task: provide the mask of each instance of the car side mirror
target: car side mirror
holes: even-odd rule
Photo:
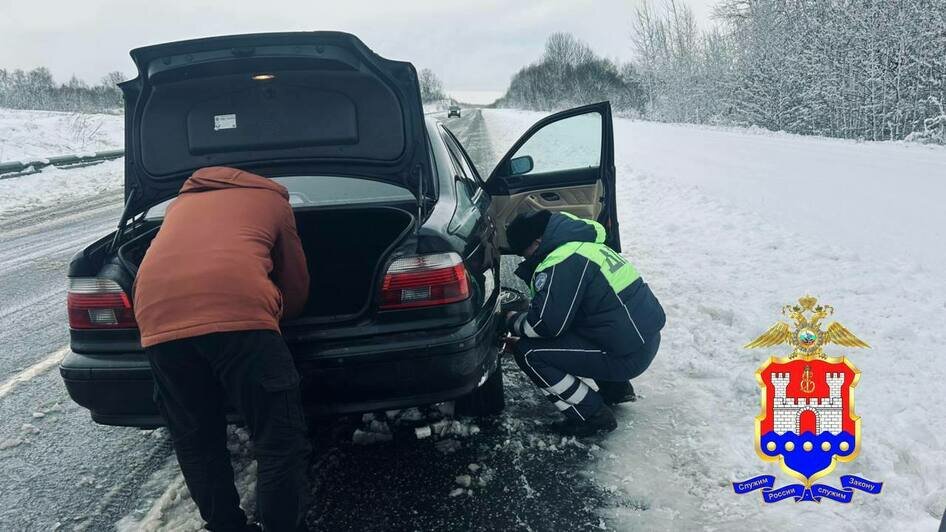
[[[512,158],[510,161],[510,174],[511,176],[526,174],[534,169],[534,161],[532,157],[528,155]]]

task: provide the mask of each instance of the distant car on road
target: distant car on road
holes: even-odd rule
[[[457,105],[454,104],[449,107],[447,117],[454,117],[454,116],[458,118],[461,117],[461,108]]]
[[[116,230],[79,251],[69,264],[67,301],[71,349],[59,367],[71,399],[89,410],[95,423],[150,428],[163,424],[152,399],[152,374],[140,341],[132,305],[132,287],[140,262],[163,221],[165,209],[194,170],[207,166],[233,166],[271,178],[288,188],[312,280],[308,303],[301,317],[284,321],[280,326],[302,379],[303,404],[310,417],[396,409],[454,400],[460,414],[491,415],[503,409],[503,381],[499,363],[500,257],[507,249],[504,226],[521,212],[542,208],[599,220],[608,230],[608,244],[619,251],[611,110],[606,101],[545,117],[530,129],[501,160],[487,180],[482,178],[459,141],[441,122],[425,117],[414,65],[380,58],[353,35],[334,32],[299,32],[215,37],[150,46],[131,51],[139,76],[122,84],[126,109],[125,207]]]

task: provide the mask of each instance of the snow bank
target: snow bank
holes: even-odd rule
[[[0,109],[0,161],[20,160],[58,155],[86,153],[102,150],[123,148],[124,143],[123,129],[124,121],[122,116]],[[125,160],[119,159],[96,165],[71,169],[60,169],[48,167],[39,173],[14,177],[0,176],[0,219],[65,202],[73,202],[85,197],[122,190]]]
[[[15,110],[0,108],[0,162],[21,160],[31,158],[55,156],[122,148],[124,144],[124,117],[120,115],[88,114],[25,110]]]
[[[626,172],[618,172],[619,181],[627,172],[642,173],[699,187],[700,191],[743,210],[794,229],[805,237],[797,243],[814,240],[851,246],[880,260],[895,257],[909,257],[928,269],[946,268],[946,247],[936,244],[946,240],[946,179],[946,147],[894,142],[864,142],[761,131],[755,128],[695,126],[615,119],[617,165],[625,164]],[[535,111],[483,110],[489,131],[496,153],[503,153],[528,127],[546,114]]]
[[[123,188],[124,159],[118,159],[91,166],[71,169],[46,168],[42,172],[13,178],[0,179],[0,219],[61,203],[73,202],[82,198],[110,192],[118,192]]]
[[[626,254],[638,266],[668,311],[661,350],[651,369],[635,382],[645,399],[616,409],[620,429],[604,441],[596,480],[619,496],[605,515],[615,529],[858,529],[935,530],[946,501],[946,424],[934,407],[944,401],[945,364],[937,357],[946,340],[946,284],[937,266],[946,263],[946,251],[932,243],[943,240],[946,211],[938,205],[943,200],[946,150],[790,136],[767,137],[736,131],[718,131],[616,119],[615,138],[622,239]],[[837,309],[836,318],[873,346],[873,350],[834,350],[850,356],[863,373],[856,391],[857,412],[863,417],[863,448],[857,461],[839,465],[829,480],[841,474],[855,474],[886,483],[878,496],[859,494],[851,504],[761,504],[759,496],[735,496],[729,482],[762,473],[777,475],[779,486],[790,481],[776,466],[761,462],[753,450],[754,418],[761,406],[753,371],[773,352],[749,351],[741,347],[779,318],[778,309],[809,292]],[[483,110],[495,151],[501,152],[542,114],[505,110]]]

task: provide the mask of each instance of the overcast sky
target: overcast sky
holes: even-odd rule
[[[220,2],[208,0],[0,0],[0,69],[50,67],[57,81],[64,82],[72,75],[97,83],[106,72],[118,70],[130,76],[135,72],[127,51],[137,46],[197,37],[250,32],[330,29],[353,32],[383,57],[413,62],[419,68],[433,68],[448,89],[473,90],[504,90],[513,72],[540,57],[545,38],[553,31],[567,31],[587,42],[602,55],[625,61],[632,55],[630,42],[631,18],[638,0],[488,0],[466,1],[451,0],[287,1],[277,0]],[[707,25],[714,0],[688,0],[700,22]]]

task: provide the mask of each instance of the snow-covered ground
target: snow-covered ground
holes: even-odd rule
[[[946,334],[946,283],[938,268],[946,263],[944,246],[946,150],[891,143],[857,143],[828,139],[666,125],[617,119],[614,126],[622,240],[626,254],[639,268],[667,309],[668,321],[658,359],[636,384],[645,399],[617,409],[621,428],[606,440],[597,478],[626,501],[607,512],[610,524],[619,529],[724,529],[935,530],[946,503],[946,425],[937,408],[946,398],[943,385],[946,365],[940,357]],[[761,462],[753,450],[754,418],[761,405],[754,372],[764,359],[785,350],[748,351],[741,347],[780,318],[779,308],[808,293],[837,308],[836,318],[873,346],[870,350],[832,348],[829,353],[847,354],[863,373],[855,395],[863,429],[862,453],[853,463],[841,464],[827,480],[836,485],[838,474],[854,474],[885,483],[882,495],[857,494],[851,504],[762,504],[758,494],[734,495],[730,482],[761,474],[777,475],[777,485],[792,483],[775,465]],[[494,150],[499,154],[542,114],[509,110],[483,110]]]
[[[95,165],[71,169],[45,168],[42,172],[13,178],[0,179],[0,220],[12,216],[63,203],[76,201],[97,194],[120,191],[123,185],[124,167],[124,159],[121,158]]]
[[[156,471],[147,479],[141,479],[144,484],[143,491],[155,493],[156,497],[138,501],[140,505],[136,507],[115,525],[116,532],[154,532],[158,531],[189,532],[203,529],[203,522],[184,482],[176,458],[172,456],[163,467]],[[228,445],[233,463],[235,482],[241,501],[241,507],[251,509],[255,507],[256,499],[255,483],[257,474],[257,463],[253,458],[248,432],[244,429],[230,426],[228,430]],[[156,437],[163,438],[168,437],[164,428],[151,432]]]
[[[113,115],[68,113],[45,111],[0,109],[0,162],[122,148],[124,144],[124,117]],[[60,169],[48,167],[39,173],[16,177],[0,176],[0,219],[21,213],[110,191],[121,189],[124,160],[119,159],[92,166],[72,169]]]
[[[659,358],[636,384],[643,400],[617,408],[621,428],[598,446],[596,481],[613,491],[619,503],[605,512],[608,528],[660,530],[731,529],[934,530],[946,504],[946,425],[936,408],[945,401],[946,364],[939,357],[946,329],[946,282],[938,269],[946,264],[944,241],[946,149],[891,143],[859,143],[818,138],[618,120],[614,123],[622,239],[627,256],[637,265],[667,309],[668,321]],[[870,350],[837,349],[864,371],[856,392],[857,411],[863,418],[863,447],[857,461],[840,465],[826,480],[833,485],[840,474],[854,474],[885,483],[882,495],[856,494],[852,504],[761,504],[758,494],[735,496],[729,482],[761,474],[776,474],[779,486],[791,482],[773,465],[760,462],[753,449],[754,417],[759,411],[759,393],[753,374],[764,358],[781,351],[749,351],[740,347],[780,318],[779,308],[809,292],[837,309],[836,318],[874,347]],[[120,191],[123,160],[85,168],[56,170],[0,181],[0,217],[50,204],[72,202],[103,191]],[[81,147],[68,142],[68,114],[0,110],[0,160],[121,146],[120,118],[103,117],[114,144]],[[199,523],[172,459],[148,481],[156,497],[145,499],[119,525],[119,529],[195,529]],[[494,153],[501,153],[542,114],[507,110],[482,110]],[[254,464],[248,455],[245,434],[234,430],[230,440],[243,497],[252,500]],[[495,161],[486,161],[479,170],[487,174]],[[35,136],[24,132],[38,122]]]
[[[25,110],[16,110],[0,108],[0,162],[21,160],[29,158],[46,157],[120,148],[124,147],[124,117],[118,115],[68,113],[60,112]]]

